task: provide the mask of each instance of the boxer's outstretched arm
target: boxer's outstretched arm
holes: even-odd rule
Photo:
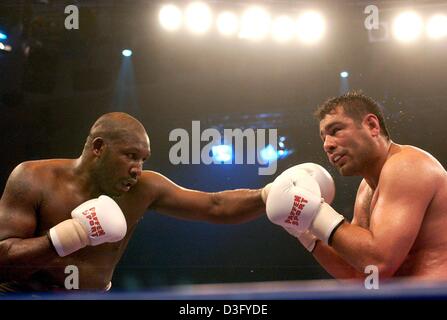
[[[39,195],[34,186],[35,182],[31,177],[28,165],[25,163],[18,166],[11,174],[7,182],[4,192],[0,201],[0,281],[18,280],[25,279],[53,259],[57,257],[55,250],[53,249],[47,236],[35,237],[35,231],[37,222],[36,217],[36,210],[39,199]]]
[[[156,199],[151,206],[151,208],[172,216],[183,219],[213,222],[214,223],[242,223],[253,219],[265,213],[265,205],[261,196],[261,189],[241,189],[210,193],[187,189],[177,185],[162,175],[152,172],[146,172],[141,180],[153,190],[156,190]]]

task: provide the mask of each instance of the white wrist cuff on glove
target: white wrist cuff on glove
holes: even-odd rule
[[[88,236],[81,224],[77,221],[73,219],[69,219],[60,223],[54,227],[49,230],[50,239],[55,249],[59,256],[63,257],[72,253],[88,245]]]
[[[307,230],[303,232],[297,232],[295,229],[291,228],[284,227],[285,230],[291,235],[297,238],[302,245],[310,252],[312,252],[315,246],[317,238],[308,230]]]
[[[297,237],[300,242],[307,250],[307,251],[311,252],[314,250],[316,243],[316,242],[318,239],[308,230],[306,230],[306,231],[298,235],[298,237]]]
[[[330,237],[336,228],[344,221],[344,217],[334,210],[331,206],[324,202],[323,202],[318,213],[313,220],[309,228],[313,235],[315,235],[318,239],[323,240],[325,244],[329,244]]]
[[[267,201],[268,194],[272,185],[272,183],[267,184],[263,189],[262,188],[261,195],[262,199],[265,204]]]

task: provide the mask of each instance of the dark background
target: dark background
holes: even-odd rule
[[[278,172],[298,163],[310,161],[322,164],[333,174],[338,189],[333,207],[351,218],[356,187],[361,179],[341,177],[330,166],[323,153],[317,123],[312,116],[314,108],[327,98],[338,95],[341,89],[339,72],[349,70],[349,88],[362,90],[382,104],[393,140],[398,143],[415,145],[433,154],[445,166],[447,159],[445,140],[447,112],[447,41],[430,41],[422,39],[414,45],[402,45],[391,39],[373,42],[363,25],[365,5],[376,4],[379,8],[381,21],[386,21],[401,9],[411,7],[426,16],[436,12],[447,13],[447,1],[261,1],[271,12],[292,14],[315,4],[326,15],[328,27],[325,39],[316,46],[308,47],[295,43],[280,45],[270,40],[254,43],[238,39],[226,39],[214,32],[198,38],[183,31],[169,33],[160,28],[157,16],[161,1],[23,1],[2,1],[0,9],[0,26],[11,36],[8,40],[15,50],[0,55],[0,149],[0,186],[4,185],[11,170],[22,161],[46,158],[74,158],[80,155],[88,130],[98,116],[108,111],[125,111],[138,117],[146,127],[151,139],[152,156],[145,167],[165,175],[182,186],[207,191],[241,188],[260,188],[275,177],[257,175],[258,165],[171,165],[169,161],[169,131],[181,127],[191,133],[191,121],[200,119],[202,128],[277,128],[279,134],[287,137],[286,144],[294,153],[278,162]],[[330,277],[294,239],[264,217],[250,223],[238,225],[217,225],[177,220],[149,211],[140,224],[114,276],[114,288],[129,290],[176,284],[315,279]],[[64,29],[64,6],[75,3],[80,9],[80,30]],[[208,1],[215,12],[225,8],[236,11],[255,1]],[[123,48],[131,48],[135,54],[126,60],[120,55]],[[185,2],[173,1],[183,7]]]

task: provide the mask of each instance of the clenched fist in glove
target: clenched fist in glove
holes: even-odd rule
[[[108,196],[103,195],[98,198],[89,200],[83,203],[73,210],[71,214],[72,218],[64,221],[51,228],[49,232],[50,239],[59,256],[63,257],[72,253],[88,245],[93,246],[108,242],[117,242],[125,237],[127,230],[127,226],[125,218],[120,208],[116,202]]]
[[[295,166],[285,171],[269,186],[266,204],[266,209],[268,217],[272,222],[281,226],[286,229],[289,233],[299,238],[309,251],[312,251],[315,243],[313,236],[323,241],[327,244],[333,232],[343,221],[344,217],[336,212],[327,202],[331,203],[335,194],[335,188],[332,178],[326,170],[317,164],[308,163]]]

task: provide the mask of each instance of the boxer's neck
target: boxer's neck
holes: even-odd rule
[[[381,172],[383,167],[385,163],[389,157],[392,149],[396,144],[390,140],[384,139],[379,141],[377,156],[372,162],[363,175],[363,177],[372,190],[376,189],[378,185]]]

